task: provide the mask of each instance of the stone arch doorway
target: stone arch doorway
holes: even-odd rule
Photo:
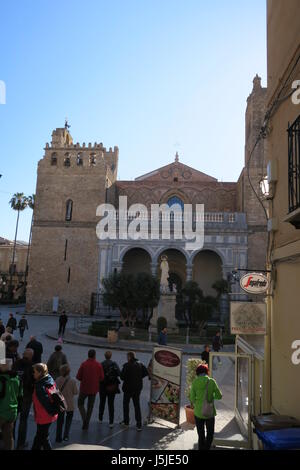
[[[161,252],[158,258],[158,271],[159,279],[161,278],[160,261],[162,255],[166,255],[168,259],[169,269],[169,279],[171,283],[174,279],[174,282],[178,287],[181,283],[181,287],[185,283],[186,279],[186,258],[182,252],[178,250],[174,249],[166,249],[165,251]]]
[[[123,262],[122,271],[127,274],[135,274],[143,272],[146,273],[151,274],[151,257],[147,251],[141,248],[132,248],[126,252],[123,258]]]
[[[197,282],[199,286],[202,290],[204,295],[208,295],[216,297],[216,291],[211,287],[215,282],[223,278],[222,261],[220,257],[216,252],[209,250],[201,250],[195,257],[193,261],[193,281]]]

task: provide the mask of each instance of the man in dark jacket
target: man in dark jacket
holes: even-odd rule
[[[59,327],[58,336],[64,336],[66,325],[68,321],[68,318],[65,312],[66,311],[63,311],[59,318]]]
[[[16,361],[20,359],[20,357],[18,353],[19,342],[18,341],[13,339],[14,340],[7,341],[6,344],[6,358],[11,359],[13,366],[16,362]]]
[[[18,326],[20,334],[21,341],[23,341],[23,338],[25,330],[26,328],[28,331],[28,323],[26,318],[25,315],[23,315],[19,322]]]
[[[219,331],[217,331],[216,334],[213,339],[212,342],[213,351],[218,353],[223,346],[223,344],[221,336],[221,332]],[[217,356],[218,363],[221,365],[222,363],[219,356]]]
[[[209,356],[210,348],[208,344],[206,344],[205,347],[204,351],[201,354],[201,359],[206,362],[207,365],[209,365]]]
[[[27,344],[26,349],[31,349],[35,352],[34,353],[32,361],[33,364],[40,363],[42,362],[42,358],[43,348],[42,344],[38,341],[37,342],[36,338],[33,336],[30,337],[30,342]]]
[[[10,312],[9,317],[6,327],[8,327],[12,328],[13,331],[17,329],[17,321],[15,317],[14,317],[12,312],[11,314]]]
[[[104,381],[100,382],[99,391],[100,400],[99,411],[99,421],[102,422],[105,407],[106,399],[108,399],[109,421],[109,427],[112,428],[114,420],[114,401],[116,393],[120,393],[119,390],[119,384],[120,382],[118,378],[121,373],[119,367],[117,363],[111,360],[112,354],[110,350],[105,353],[105,359],[102,363],[104,374]]]
[[[52,376],[55,381],[60,374],[60,369],[61,365],[66,364],[68,363],[66,355],[62,352],[62,346],[60,345],[55,345],[55,350],[51,355],[47,363],[48,370],[50,375]]]
[[[123,381],[123,386],[122,388],[124,393],[123,400],[123,407],[124,419],[122,424],[126,427],[130,426],[129,425],[129,407],[130,399],[132,399],[134,404],[136,423],[136,427],[138,431],[142,431],[142,419],[140,405],[140,394],[142,390],[143,386],[143,378],[148,376],[148,372],[145,366],[135,358],[135,352],[128,352],[127,354],[128,362],[122,366],[121,378]]]
[[[159,334],[158,340],[158,344],[161,345],[167,345],[167,329],[168,328],[164,327]]]
[[[23,397],[22,401],[20,405],[19,414],[20,419],[19,424],[17,444],[17,449],[21,450],[27,447],[29,443],[26,443],[27,429],[27,422],[32,402],[32,396],[34,388],[34,380],[33,375],[32,362],[34,351],[31,349],[25,349],[23,353],[23,357],[14,364],[13,368],[17,373],[23,387]]]
[[[0,339],[3,333],[4,335],[5,331],[5,328],[1,319],[0,320]]]

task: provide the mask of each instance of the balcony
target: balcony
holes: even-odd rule
[[[287,131],[288,133],[288,192],[289,198],[288,202],[289,208],[289,215],[283,220],[290,223],[297,229],[300,229],[300,114],[295,121],[289,126]]]

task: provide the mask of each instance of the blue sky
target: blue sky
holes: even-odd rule
[[[71,125],[71,133],[75,142],[102,142],[107,147],[119,146],[119,179],[130,179],[171,162],[177,150],[182,162],[224,181],[236,181],[242,168],[244,159],[244,116],[247,97],[251,91],[253,78],[257,72],[262,78],[262,85],[266,86],[266,16],[264,0],[218,0],[211,2],[202,0],[39,0],[0,2],[0,80],[5,81],[7,90],[6,105],[0,105],[0,196],[0,236],[13,239],[16,216],[7,203],[14,192],[23,192],[28,195],[35,192],[37,163],[42,156],[45,143],[50,141],[52,130],[63,126],[66,115]],[[31,210],[27,209],[21,217],[18,239],[26,240],[29,234]]]

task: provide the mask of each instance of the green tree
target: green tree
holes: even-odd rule
[[[13,251],[12,263],[10,264],[12,265],[10,273],[9,287],[8,294],[10,299],[12,298],[13,294],[12,283],[12,279],[14,267],[17,237],[19,221],[20,212],[21,212],[26,208],[28,203],[27,199],[23,193],[15,193],[9,203],[12,209],[17,211],[17,217],[15,235]]]
[[[181,293],[178,297],[179,305],[183,305],[182,306],[187,322],[190,326],[194,326],[194,322],[192,312],[193,306],[200,301],[203,297],[203,293],[199,286],[196,282],[192,281],[185,282],[186,283],[181,291]]]
[[[217,294],[217,299],[216,297],[217,303],[216,307],[218,310],[220,315],[221,311],[221,301],[222,295],[226,294],[228,299],[228,294],[230,290],[230,285],[228,281],[224,279],[218,279],[212,286],[212,288],[216,290]]]
[[[210,319],[212,314],[217,306],[218,302],[216,298],[211,296],[205,296],[197,300],[197,302],[193,305],[192,309],[192,313],[193,323],[197,323],[199,330],[200,335],[206,321]]]
[[[119,309],[123,326],[128,326],[133,327],[136,319],[137,311],[155,307],[158,304],[160,293],[158,280],[151,275],[146,273],[140,273],[135,275],[123,273],[113,273],[107,278],[103,280],[104,291],[103,296],[103,304],[115,309]]]
[[[150,274],[146,273],[140,273],[136,275],[136,290],[138,294],[138,299],[137,304],[139,309],[143,310],[144,325],[147,329],[149,327],[149,323],[151,318],[153,314],[153,308],[157,306],[159,302],[160,296],[160,283],[158,279]],[[148,314],[150,308],[150,317]]]

